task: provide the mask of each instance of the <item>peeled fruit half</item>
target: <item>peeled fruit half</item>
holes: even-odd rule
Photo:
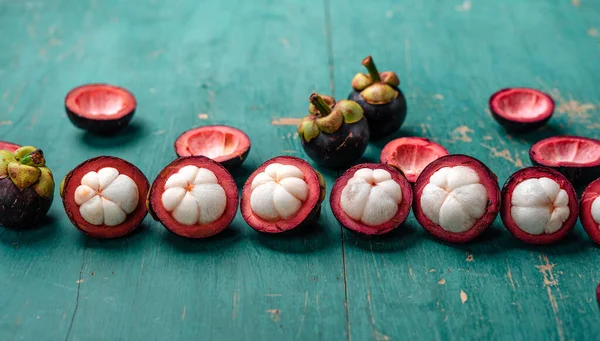
[[[101,239],[122,237],[134,231],[140,224],[147,214],[145,202],[149,187],[149,182],[143,173],[134,165],[120,158],[109,156],[100,156],[86,161],[79,165],[67,174],[61,185],[61,195],[65,211],[74,226],[88,236]]]
[[[244,219],[250,226],[260,232],[273,233],[281,233],[295,228],[302,225],[309,225],[316,221],[320,214],[321,204],[325,196],[326,186],[323,177],[317,172],[304,160],[289,156],[278,156],[267,161],[250,175],[243,188],[241,202],[241,211]]]
[[[500,192],[497,177],[491,170],[480,161],[469,156],[456,154],[442,157],[434,161],[425,167],[415,184],[414,191],[413,211],[418,222],[429,232],[441,240],[456,243],[463,243],[473,240],[487,229],[496,218],[500,208]]]
[[[154,219],[161,222],[168,230],[180,236],[188,238],[204,238],[212,236],[226,229],[232,222],[237,212],[238,206],[238,192],[236,184],[230,173],[220,164],[205,156],[190,156],[176,159],[161,171],[152,185],[148,201],[149,210]]]
[[[578,216],[578,205],[576,192],[568,180],[558,172],[545,167],[528,167],[515,172],[507,181],[502,190],[502,202],[501,217],[506,228],[517,238],[524,242],[532,244],[548,244],[559,240],[566,236],[573,228]]]
[[[175,143],[175,150],[178,156],[182,157],[187,156],[205,156],[214,160],[230,170],[240,166],[245,160],[250,150],[251,142],[248,136],[241,130],[231,127],[223,125],[214,125],[195,128],[187,131],[178,137]]]
[[[380,154],[380,162],[383,164],[388,164],[398,168],[403,172],[405,177],[410,183],[414,183],[425,167],[433,161],[443,156],[448,155],[448,151],[442,146],[425,138],[415,137],[402,137],[391,141],[385,145]]]
[[[588,186],[583,193],[580,203],[580,220],[586,232],[595,243],[600,244],[600,179],[597,179]]]
[[[0,141],[0,150],[5,150],[11,153],[12,153],[22,146],[20,146],[18,145],[13,143],[4,141]]]
[[[531,146],[529,154],[531,160],[534,165],[545,166],[556,170],[564,175],[574,186],[581,187],[587,186],[590,182],[600,177],[600,140],[576,136],[554,136],[542,140]]]
[[[495,119],[506,129],[510,131],[523,132],[534,130],[544,125],[551,117],[555,108],[555,104],[552,98],[544,92],[535,89],[527,88],[506,88],[498,91],[491,96],[489,100],[489,107]]]
[[[383,234],[395,229],[405,221],[410,211],[413,197],[411,185],[398,169],[381,164],[364,163],[355,166],[346,171],[334,184],[330,197],[330,205],[337,220],[344,226],[353,231],[369,235],[376,235]]]
[[[103,134],[110,134],[118,132],[127,126],[131,120],[135,112],[136,106],[136,100],[133,94],[124,88],[106,84],[87,84],[75,88],[68,93],[65,99],[65,106],[67,114],[72,123],[77,127],[94,133]]]

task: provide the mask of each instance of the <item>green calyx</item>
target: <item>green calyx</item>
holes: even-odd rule
[[[393,101],[398,95],[398,91],[395,89],[400,83],[399,79],[395,73],[390,71],[382,72],[379,73],[370,55],[361,62],[368,69],[368,74],[359,73],[353,78],[352,83],[353,89],[360,92],[363,97],[368,103],[375,104],[384,104]]]
[[[317,137],[322,132],[328,134],[332,134],[339,130],[343,123],[350,124],[357,122],[363,117],[363,109],[355,102],[347,100],[343,100],[337,103],[332,97],[317,94],[313,93],[310,98],[311,104],[309,108],[309,115],[302,119],[298,127],[298,134],[306,143]]]
[[[13,153],[6,151],[0,151],[0,178],[4,178],[9,177],[14,184],[21,190],[34,186],[35,191],[42,197],[49,198],[52,196],[54,189],[54,182],[52,172],[45,165],[46,162],[42,151],[32,146],[25,146],[18,149]]]

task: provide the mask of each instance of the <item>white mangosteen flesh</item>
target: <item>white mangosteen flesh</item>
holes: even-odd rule
[[[598,224],[600,229],[600,196],[597,196],[592,203],[591,208],[591,212],[593,220]]]
[[[222,186],[220,185],[216,176],[213,172],[205,168],[200,168],[193,165],[186,165],[167,179],[161,199],[164,207],[178,223],[185,225],[206,224],[212,223],[221,217],[225,210],[227,201],[226,194]]]
[[[79,207],[79,211],[84,220],[93,225],[98,225],[115,226],[124,222],[128,214],[132,213],[138,205],[139,197],[139,193],[137,185],[129,176],[119,173],[117,169],[111,167],[101,168],[98,172],[93,171],[86,174],[81,180],[81,184],[77,188],[74,195],[75,202]]]
[[[299,211],[303,202],[308,198],[308,185],[304,180],[304,176],[302,172],[298,167],[291,165],[285,165],[277,163],[272,163],[266,167],[264,171],[255,176],[252,182],[251,187],[250,205],[253,212],[262,219],[270,221],[292,217],[295,213]]]
[[[465,166],[456,166],[452,167],[444,167],[438,170],[430,177],[429,182],[423,189],[420,201],[421,206],[424,213],[428,218],[443,229],[450,232],[459,233],[467,231],[473,227],[479,218],[485,214],[488,201],[488,193],[486,188],[480,181],[478,174],[472,168]]]
[[[356,171],[343,189],[340,198],[340,204],[343,210],[349,217],[366,225],[371,226],[376,226],[387,222],[395,216],[398,210],[398,206],[402,201],[402,190],[398,183],[393,180],[391,174],[387,171],[383,169],[377,169],[363,168]]]
[[[524,231],[533,235],[548,234],[558,231],[569,217],[570,211],[568,206],[569,200],[567,192],[561,188],[557,182],[549,178],[543,177],[541,178],[530,178],[519,183],[514,189],[512,193],[511,206],[511,215],[513,220],[518,227]]]

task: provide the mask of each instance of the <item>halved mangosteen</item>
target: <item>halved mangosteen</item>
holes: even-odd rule
[[[229,126],[221,125],[199,127],[189,130],[180,135],[175,142],[175,150],[177,155],[181,157],[188,156],[205,156],[214,160],[230,170],[240,166],[245,160],[250,150],[251,142],[249,138],[243,131]]]
[[[368,235],[380,235],[394,230],[405,221],[410,211],[413,197],[411,185],[400,171],[394,167],[382,164],[364,163],[355,166],[346,171],[334,184],[330,197],[330,205],[337,220],[344,226],[353,231]]]
[[[529,153],[530,158],[533,164],[548,167],[556,170],[564,175],[574,186],[579,187],[587,186],[591,182],[600,177],[600,140],[576,136],[556,136],[544,139],[531,146]]]
[[[580,202],[580,221],[586,232],[595,243],[600,244],[600,179],[597,179],[590,184],[583,192]]]
[[[384,164],[388,164],[398,168],[403,172],[405,177],[410,183],[414,183],[425,167],[431,162],[449,154],[447,150],[442,146],[425,138],[415,137],[403,137],[391,141],[385,145],[380,154],[380,162]]]
[[[497,177],[489,168],[480,161],[470,156],[455,154],[442,157],[432,162],[422,171],[415,184],[414,191],[413,212],[420,225],[436,237],[444,241],[458,243],[463,243],[473,240],[486,230],[493,222],[497,216],[500,209],[500,192]]]
[[[236,184],[230,173],[220,164],[205,156],[190,156],[176,159],[161,171],[152,185],[148,199],[148,208],[155,220],[159,221],[170,231],[180,236],[188,238],[204,238],[212,236],[226,229],[232,222],[237,212],[238,206],[238,192]]]
[[[11,153],[12,153],[21,147],[22,146],[13,143],[4,141],[0,141],[0,150],[5,150]]]
[[[67,174],[61,185],[61,195],[65,211],[73,225],[88,236],[101,239],[122,237],[134,231],[140,224],[147,213],[145,201],[149,188],[149,183],[146,177],[136,166],[120,158],[109,156],[100,156],[86,161],[79,165]]]
[[[523,132],[534,130],[544,125],[552,116],[555,106],[554,100],[547,94],[539,90],[528,88],[506,88],[498,91],[491,96],[489,100],[489,107],[495,119],[506,129],[510,131]]]
[[[547,244],[555,242],[563,238],[573,229],[578,217],[578,205],[576,192],[570,182],[561,173],[546,167],[528,167],[515,172],[507,181],[502,190],[502,199],[501,218],[506,228],[517,238],[526,243],[535,244]]]
[[[121,87],[105,84],[86,84],[73,89],[68,93],[65,99],[65,106],[67,114],[72,123],[79,128],[95,133],[102,134],[110,134],[118,132],[127,126],[131,120],[135,112],[136,106],[136,100],[133,94],[129,91]]]
[[[321,204],[325,197],[326,186],[323,177],[305,161],[297,157],[285,156],[278,156],[267,161],[250,175],[243,188],[241,202],[241,210],[243,217],[248,224],[257,231],[269,233],[281,233],[302,226],[310,225],[316,221],[320,215]]]

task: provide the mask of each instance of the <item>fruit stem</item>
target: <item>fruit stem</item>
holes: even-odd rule
[[[362,62],[362,64],[366,67],[373,82],[380,82],[381,80],[379,73],[371,56],[367,56]]]
[[[332,110],[330,106],[323,100],[323,98],[316,93],[312,93],[309,100],[319,111],[320,112],[322,117],[327,116],[330,112],[331,114]]]

